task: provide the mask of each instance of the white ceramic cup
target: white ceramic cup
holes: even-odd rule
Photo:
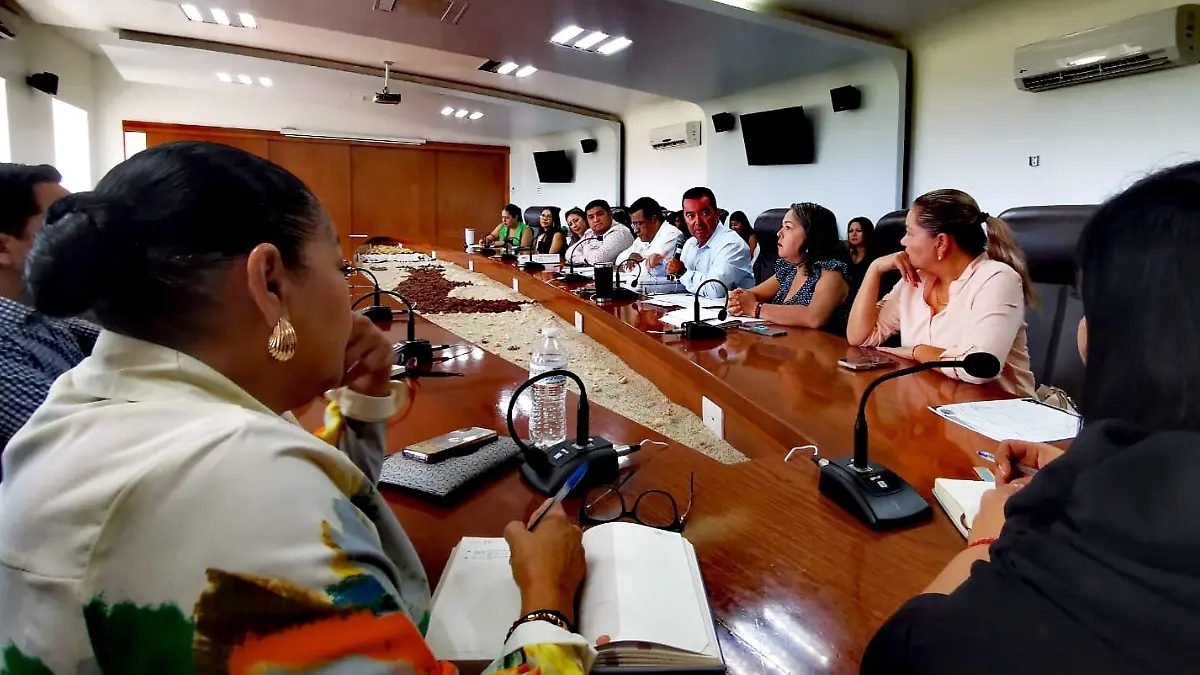
[[[475,229],[465,229],[465,240],[466,246],[470,247],[475,244]]]

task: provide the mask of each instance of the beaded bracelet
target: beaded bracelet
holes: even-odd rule
[[[576,632],[574,628],[568,620],[565,615],[557,611],[551,610],[539,610],[529,613],[516,620],[512,625],[505,639],[506,643],[518,627],[526,623],[538,621],[546,621],[572,633]]]
[[[968,549],[973,548],[977,546],[989,546],[998,539],[994,537],[989,538],[982,538],[973,542],[968,545]]]

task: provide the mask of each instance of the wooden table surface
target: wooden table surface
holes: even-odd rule
[[[725,409],[725,436],[751,461],[727,466],[673,442],[666,449],[652,447],[634,456],[637,473],[627,484],[628,493],[661,488],[686,503],[689,475],[695,475],[695,501],[684,533],[697,550],[730,673],[853,673],[871,636],[891,613],[924,587],[965,542],[937,505],[931,523],[892,533],[874,533],[817,492],[817,467],[804,456],[783,462],[787,448],[814,442],[828,458],[851,454],[853,423],[861,391],[881,372],[851,373],[836,366],[838,359],[856,352],[841,338],[816,331],[792,329],[785,337],[769,338],[732,330],[725,340],[695,344],[644,332],[663,328],[658,318],[665,311],[648,305],[597,305],[546,279],[479,256],[469,256],[475,270],[508,285],[516,278],[521,292],[572,322],[576,311],[583,315],[585,331],[659,386],[668,397],[697,412],[704,395]],[[926,410],[929,405],[1002,397],[999,390],[957,383],[933,372],[888,382],[875,393],[868,409],[872,459],[898,472],[934,504],[930,489],[936,477],[971,478],[977,450],[995,443],[950,423]],[[466,377],[417,380],[410,410],[389,422],[390,451],[466,425],[505,429],[504,416],[512,391],[527,378],[526,370],[478,348],[418,317],[417,336],[456,346],[446,352],[460,356],[434,368],[462,372]],[[453,546],[464,536],[498,536],[507,522],[525,518],[543,499],[522,482],[515,467],[504,470],[469,495],[446,505],[387,488],[383,492],[420,553],[432,583],[437,583]],[[615,413],[592,404],[593,432],[617,442],[668,439]],[[467,267],[466,254],[437,249],[438,258]],[[314,405],[301,417],[310,427],[319,424],[320,410]],[[399,321],[389,332],[402,340],[405,324]]]

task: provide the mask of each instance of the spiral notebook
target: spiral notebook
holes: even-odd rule
[[[620,521],[591,528],[583,536],[588,573],[580,598],[579,632],[593,645],[601,635],[610,635],[612,642],[597,649],[599,655],[591,673],[725,672],[725,667],[694,549],[681,535]],[[437,658],[454,662],[464,675],[481,672],[492,660],[501,656],[507,631],[520,614],[520,593],[512,577],[508,546],[503,538],[467,538],[462,539],[452,554],[433,599],[427,642]]]

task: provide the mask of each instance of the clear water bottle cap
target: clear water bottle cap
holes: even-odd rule
[[[558,335],[558,328],[553,325],[547,325],[542,328],[541,333],[543,337],[547,337],[556,338]]]

